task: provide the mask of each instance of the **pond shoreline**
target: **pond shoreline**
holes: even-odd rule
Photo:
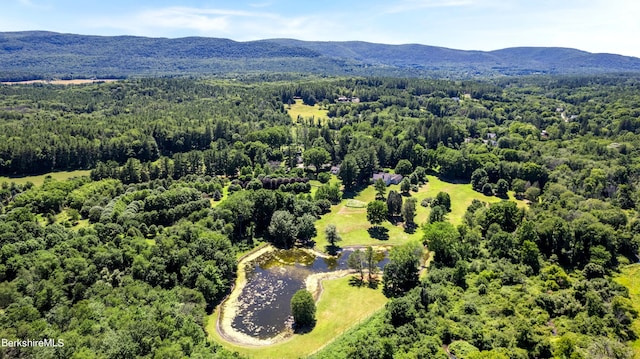
[[[221,303],[216,310],[218,314],[215,329],[221,338],[230,343],[246,346],[257,347],[267,346],[287,341],[293,337],[293,330],[289,328],[276,336],[268,339],[259,339],[238,331],[231,326],[236,314],[239,304],[239,297],[247,283],[246,272],[247,266],[260,257],[268,253],[275,251],[275,247],[269,244],[248,253],[239,259],[237,278],[230,294]],[[316,273],[309,276],[305,279],[305,285],[307,290],[311,292],[316,302],[318,301],[323,291],[322,281],[326,280],[337,279],[355,272],[349,269],[330,272]],[[327,258],[332,256],[314,250],[304,249],[306,251],[319,257]]]

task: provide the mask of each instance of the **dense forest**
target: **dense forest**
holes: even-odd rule
[[[344,76],[430,77],[464,79],[493,76],[541,74],[599,74],[613,72],[640,72],[640,58],[612,54],[591,53],[574,49],[551,47],[521,47],[490,51],[468,51],[416,44],[393,45],[353,41],[304,41],[289,39],[271,39],[241,42],[221,38],[189,37],[172,39],[129,36],[96,36],[37,31],[0,32],[0,81],[17,81],[43,79],[114,78],[165,76],[219,76],[233,78],[240,74],[285,73]]]
[[[318,233],[313,224],[347,193],[357,192],[370,185],[372,175],[380,169],[404,174],[407,192],[425,184],[427,173],[451,182],[470,183],[475,191],[504,198],[509,190],[529,203],[525,210],[506,200],[490,205],[477,200],[467,209],[462,224],[455,226],[446,220],[446,194],[422,205],[432,206],[429,222],[417,224],[433,260],[421,279],[409,244],[393,250],[384,274],[384,293],[392,298],[385,308],[316,355],[328,358],[446,358],[449,353],[462,358],[632,358],[630,342],[639,338],[630,325],[639,316],[626,288],[611,280],[621,266],[637,262],[640,243],[640,78],[614,75],[594,77],[528,77],[481,81],[458,81],[382,78],[332,78],[215,80],[154,78],[67,87],[41,84],[0,86],[0,176],[20,176],[60,170],[91,169],[91,175],[62,181],[48,179],[40,186],[5,179],[0,191],[0,338],[63,338],[64,348],[2,348],[1,357],[84,358],[127,358],[238,357],[207,338],[205,316],[228,294],[236,276],[237,255],[265,241],[280,247],[311,244]],[[291,118],[286,110],[297,101],[326,110],[327,118]],[[383,206],[406,218],[390,194]],[[330,182],[332,166],[336,166],[340,186]]]

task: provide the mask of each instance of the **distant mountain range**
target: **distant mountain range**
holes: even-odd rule
[[[205,75],[220,76],[251,73],[309,73],[323,75],[362,75],[467,78],[491,76],[536,74],[584,74],[626,72],[640,72],[640,58],[609,54],[596,54],[569,48],[541,47],[521,47],[490,51],[468,51],[415,44],[391,45],[355,41],[335,42],[304,41],[289,39],[273,39],[243,42],[217,38],[191,37],[174,39],[125,36],[94,36],[35,31],[22,32],[0,32],[0,80],[7,81],[59,78],[118,78],[138,76]]]

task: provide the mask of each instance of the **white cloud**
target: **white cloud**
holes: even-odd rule
[[[459,7],[473,5],[475,1],[471,0],[403,0],[396,3],[392,4],[385,8],[384,12],[388,14],[392,14],[411,11],[416,11],[422,9],[433,8]]]
[[[157,9],[145,10],[134,14],[120,17],[111,15],[109,17],[88,19],[83,21],[83,25],[98,29],[116,30],[128,34],[151,36],[163,36],[174,37],[178,34],[196,34],[201,36],[226,37],[241,41],[280,37],[286,37],[313,40],[323,36],[327,39],[335,39],[336,30],[347,32],[336,16],[328,20],[326,14],[288,16],[267,12],[236,10],[212,8],[168,7]]]

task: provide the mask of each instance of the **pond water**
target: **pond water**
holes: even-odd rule
[[[290,314],[290,301],[296,291],[305,288],[305,280],[309,275],[347,269],[347,258],[353,250],[345,249],[336,257],[324,258],[300,249],[278,250],[265,254],[247,266],[247,282],[238,299],[238,308],[232,322],[232,326],[235,330],[259,339],[268,339],[276,336],[291,326],[293,320]],[[375,255],[381,269],[388,261],[384,252],[379,252]]]

